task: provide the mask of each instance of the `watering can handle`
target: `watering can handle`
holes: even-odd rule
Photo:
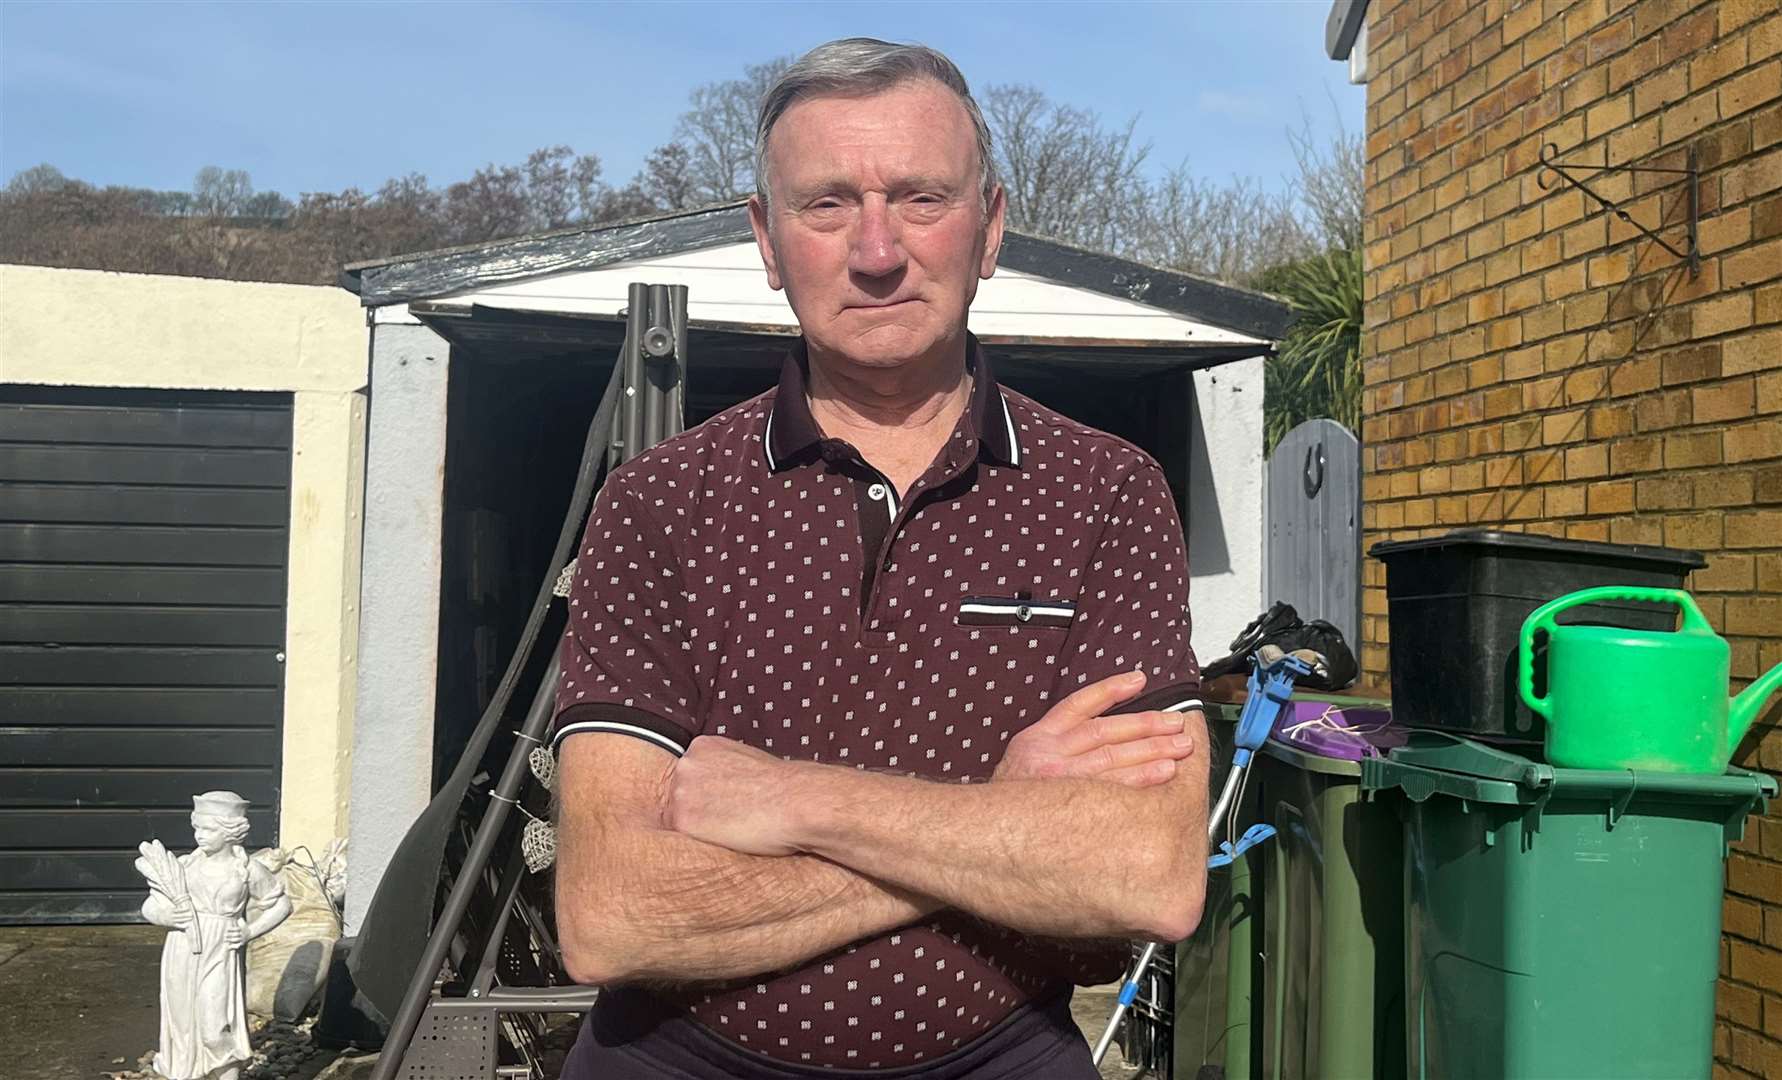
[[[1552,718],[1545,698],[1535,697],[1533,681],[1533,647],[1536,634],[1542,631],[1552,633],[1558,614],[1579,606],[1611,600],[1632,600],[1676,605],[1681,611],[1683,630],[1712,632],[1712,628],[1689,593],[1682,590],[1628,586],[1602,586],[1577,591],[1548,602],[1529,615],[1522,626],[1519,639],[1518,682],[1521,697],[1531,710],[1548,720]]]

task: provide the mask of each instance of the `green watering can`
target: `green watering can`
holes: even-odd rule
[[[1609,586],[1573,592],[1541,606],[1526,618],[1520,633],[1519,690],[1528,707],[1545,719],[1548,763],[1558,767],[1603,770],[1637,769],[1676,773],[1719,774],[1725,772],[1732,754],[1771,694],[1782,688],[1782,664],[1771,670],[1728,701],[1730,648],[1714,631],[1688,593],[1673,589]],[[1657,632],[1596,625],[1556,625],[1555,617],[1571,608],[1612,600],[1632,600],[1676,605],[1681,611],[1681,626],[1674,632]],[[1546,633],[1547,696],[1536,697],[1533,683],[1533,651],[1536,634]]]

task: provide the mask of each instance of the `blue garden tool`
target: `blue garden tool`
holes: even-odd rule
[[[1253,756],[1267,739],[1292,694],[1295,679],[1310,675],[1314,668],[1291,653],[1265,665],[1259,660],[1249,676],[1246,700],[1236,727],[1232,765],[1221,793],[1208,818],[1208,842],[1218,836],[1223,822],[1226,838],[1209,860],[1209,869],[1228,865],[1245,851],[1274,835],[1273,827],[1258,823],[1237,838],[1235,817]],[[1123,983],[1107,1027],[1094,1049],[1093,1060],[1099,1066],[1139,990],[1140,984],[1159,947],[1157,942],[1147,943]]]

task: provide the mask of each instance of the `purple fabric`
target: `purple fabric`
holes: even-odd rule
[[[1389,749],[1406,745],[1407,729],[1391,724],[1391,712],[1388,708],[1340,707],[1327,702],[1291,700],[1277,721],[1271,736],[1275,741],[1321,756],[1352,761],[1384,756]]]

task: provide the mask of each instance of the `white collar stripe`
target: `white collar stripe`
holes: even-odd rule
[[[1001,403],[1005,421],[1011,464],[1016,466],[1020,465],[1020,451],[1016,436],[1016,431],[1005,395],[999,392],[999,399]]]

